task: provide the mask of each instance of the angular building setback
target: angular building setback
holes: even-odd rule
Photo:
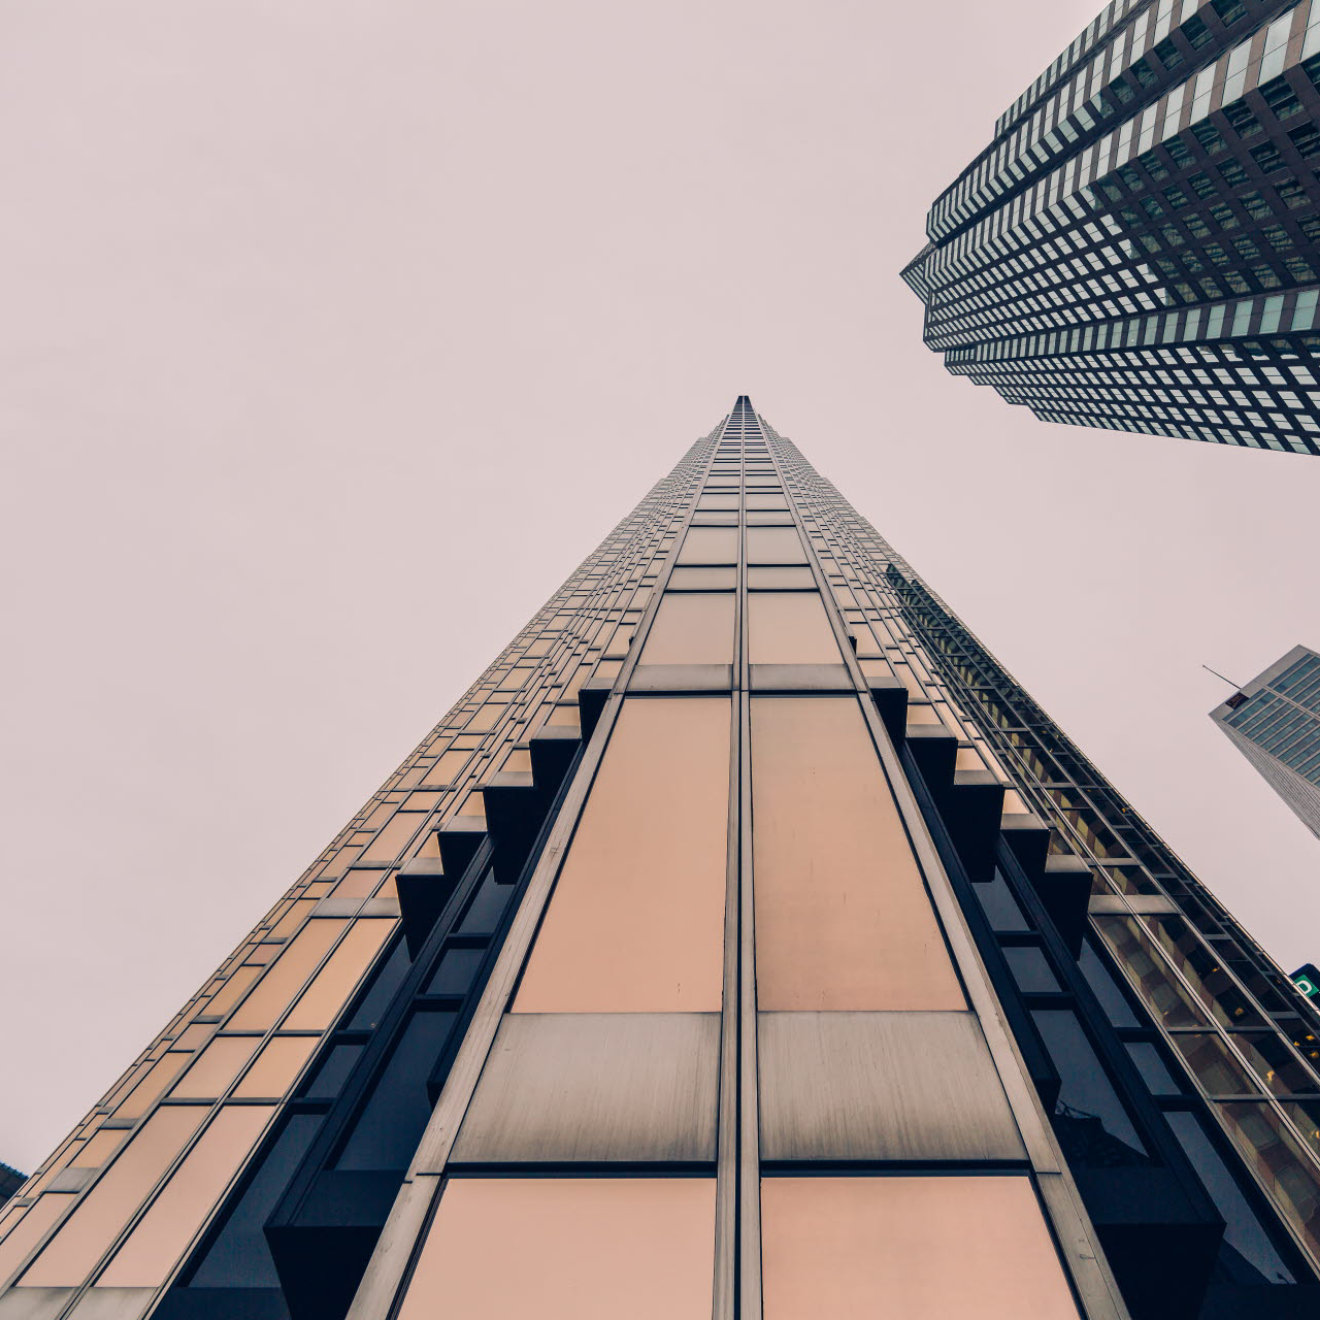
[[[532,1315],[580,1320],[902,1316],[906,1320],[1278,1320],[1313,1313],[1320,1298],[1320,1022],[1312,1006],[880,536],[743,398],[610,534],[19,1191],[0,1219],[0,1320],[495,1320]]]
[[[1210,716],[1314,835],[1320,838],[1320,654],[1298,645],[1213,710]]]
[[[1114,0],[998,120],[992,142],[936,201],[927,218],[928,243],[903,274],[926,305],[924,339],[953,373],[993,387],[1010,403],[1026,404],[1041,420],[1309,454],[1320,453],[1320,183],[1320,0]]]

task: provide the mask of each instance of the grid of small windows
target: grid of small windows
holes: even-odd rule
[[[933,205],[928,226],[932,239],[945,240],[987,208],[1018,192],[1047,169],[1155,99],[1235,41],[1288,6],[1278,0],[1210,0],[1161,0],[1127,16],[1130,20],[1107,40],[1094,59],[1070,76],[1047,101],[1041,97],[1058,86],[1056,78],[1028,92],[997,125],[995,141]],[[1081,37],[1054,64],[1075,69]]]
[[[1320,785],[1320,656],[1311,653],[1291,665],[1262,691],[1253,695],[1226,718],[1225,722],[1280,762],[1311,782]]]
[[[1320,453],[1320,384],[1314,371],[1320,335],[1263,340],[1247,340],[1091,354],[952,364],[949,370],[995,388],[1008,402],[1028,406],[1041,420],[1309,454]]]
[[[999,260],[1086,216],[1084,200],[1096,206],[1093,185],[1167,139],[1206,120],[1320,52],[1320,9],[1315,0],[1300,0],[1292,8],[1096,140],[1080,146],[1060,164],[977,217],[959,233],[941,238],[925,264],[940,284],[977,270],[987,259]]]
[[[995,261],[987,252],[984,268],[935,286],[926,329],[931,348],[945,349],[1026,328],[1055,327],[1309,284],[1318,279],[1314,254],[1320,235],[1314,168],[1320,160],[1320,59],[1314,58],[1108,174],[1083,191],[1087,215],[1019,253]]]

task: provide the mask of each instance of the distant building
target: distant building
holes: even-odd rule
[[[1314,171],[1320,157],[1320,31],[1311,4],[1277,0],[1113,0],[998,120],[992,141],[935,201],[927,219],[927,243],[902,274],[927,307],[924,338],[950,369],[1053,422],[1308,454],[1320,453],[1320,270],[1320,191]]]
[[[1312,833],[1320,838],[1320,654],[1298,645],[1209,713]]]
[[[2,1207],[26,1180],[26,1176],[7,1164],[0,1162],[0,1205]]]

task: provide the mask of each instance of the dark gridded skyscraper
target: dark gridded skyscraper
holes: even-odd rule
[[[1298,645],[1209,713],[1213,719],[1314,835],[1320,838],[1320,654]]]
[[[993,141],[934,203],[927,220],[928,244],[903,274],[926,304],[925,339],[953,373],[993,387],[1009,402],[1027,405],[1042,420],[1310,454],[1320,453],[1320,184],[1320,4],[1254,0],[1114,0],[998,120]]]
[[[1320,1246],[1320,1018],[1300,993],[894,550],[743,398],[630,512],[371,798],[0,1212],[0,1320],[734,1320],[891,1316],[917,1320],[1287,1320],[1315,1307]]]

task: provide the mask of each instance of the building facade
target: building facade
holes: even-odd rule
[[[1320,6],[1313,0],[1113,0],[998,120],[992,142],[934,203],[927,220],[928,243],[903,274],[926,305],[924,338],[952,373],[995,388],[1009,402],[1026,405],[1042,420],[1309,454],[1320,453],[1320,307],[1320,92]]]
[[[1313,834],[1320,838],[1320,653],[1298,645],[1214,709],[1209,715]]]
[[[1309,1315],[1320,1299],[1320,1020],[1310,1004],[886,542],[742,397],[577,570],[27,1182],[0,1218],[0,1320],[365,1320],[560,1315],[582,1320],[901,1315],[911,1320],[1221,1320]]]

